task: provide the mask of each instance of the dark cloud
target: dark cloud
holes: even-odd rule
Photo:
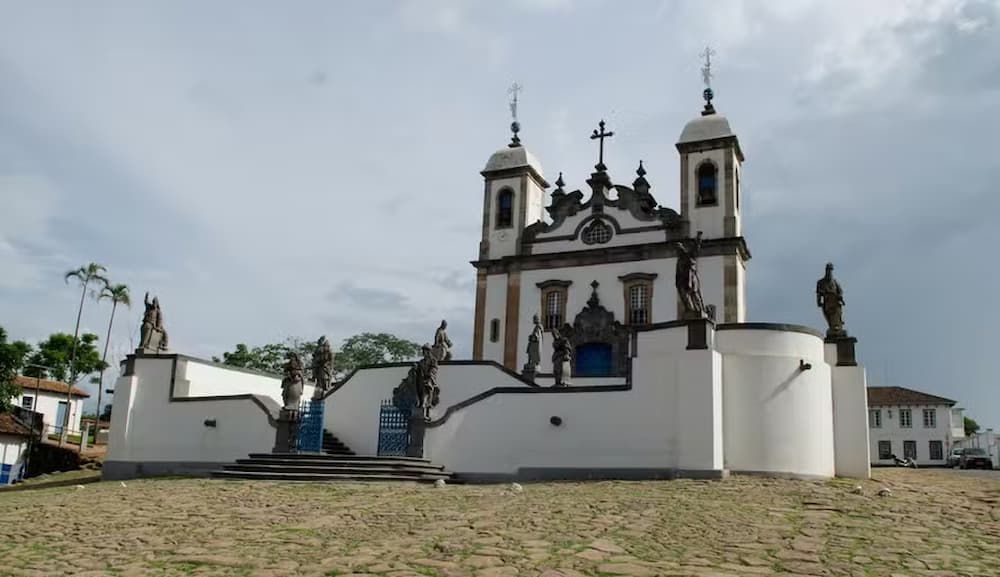
[[[339,284],[328,293],[328,300],[337,303],[361,307],[365,309],[370,308],[382,311],[396,311],[405,309],[409,304],[409,300],[403,293],[389,289],[362,287],[357,286],[351,282],[346,281]]]

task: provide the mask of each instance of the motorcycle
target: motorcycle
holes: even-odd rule
[[[907,457],[900,459],[894,453],[890,456],[893,460],[895,465],[897,466],[917,469],[917,464],[911,458]]]

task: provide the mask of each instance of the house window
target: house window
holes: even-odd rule
[[[499,341],[500,323],[499,319],[492,319],[490,325],[490,341],[495,343]]]
[[[876,409],[874,410],[870,410],[870,428],[882,428],[881,414],[881,410]]]
[[[878,460],[886,460],[891,459],[892,452],[891,445],[891,441],[885,440],[881,441],[878,441]]]
[[[697,181],[698,185],[697,204],[699,206],[717,204],[717,182],[718,170],[713,162],[706,160],[699,165],[697,169]]]
[[[923,424],[924,428],[936,428],[936,409],[923,409]]]
[[[504,188],[498,195],[497,200],[497,211],[495,228],[511,228],[513,225],[513,204],[514,191],[508,188]]]
[[[536,284],[541,290],[541,309],[543,314],[542,325],[547,330],[560,329],[566,321],[567,290],[572,281],[549,280]]]
[[[593,244],[603,244],[608,242],[612,236],[612,227],[601,219],[595,219],[592,224],[583,230],[582,237],[583,242],[588,245]]]
[[[903,441],[903,457],[913,459],[911,460],[916,460],[917,456],[917,446],[916,441],[909,440],[907,441]]]
[[[34,397],[26,395],[22,399],[21,405],[23,409],[33,410],[33,405]]]
[[[943,460],[943,445],[942,441],[938,440],[930,440],[929,443],[929,454],[931,460]]]
[[[912,428],[912,418],[911,409],[899,409],[899,420],[901,428]]]
[[[654,273],[632,273],[618,277],[623,283],[624,291],[625,317],[627,325],[644,325],[652,322],[653,281],[658,275]]]

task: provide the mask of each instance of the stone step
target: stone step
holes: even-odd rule
[[[391,482],[396,481],[425,482],[429,483],[441,479],[448,481],[452,480],[447,474],[435,475],[405,474],[371,474],[349,473],[302,473],[282,471],[265,472],[247,471],[233,471],[220,470],[211,472],[213,477],[234,479],[257,480],[312,481],[344,481],[367,482]]]
[[[344,459],[331,460],[327,459],[267,459],[247,458],[235,460],[237,465],[252,465],[294,467],[322,467],[326,468],[337,467],[368,468],[389,468],[434,471],[442,471],[445,467],[427,462],[419,462],[399,460],[388,458],[378,460]]]
[[[314,460],[333,461],[342,460],[347,457],[340,455],[334,455],[323,453],[251,453],[248,458],[255,459],[271,459]],[[385,459],[415,463],[423,463],[430,464],[429,460],[423,458],[400,456],[351,455],[348,459],[363,461],[376,461]]]
[[[331,474],[376,475],[432,476],[436,478],[448,478],[451,474],[441,469],[405,467],[360,467],[345,465],[330,466],[273,464],[261,463],[240,463],[232,465],[224,465],[223,470],[229,472],[257,472]]]

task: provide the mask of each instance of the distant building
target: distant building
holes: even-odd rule
[[[919,465],[945,465],[948,455],[955,443],[964,439],[963,409],[954,407],[957,401],[902,387],[868,387],[869,425],[870,453],[873,465],[893,465],[892,455],[911,458]]]
[[[985,449],[990,456],[993,463],[994,470],[1000,468],[1000,436],[992,429],[985,429],[957,442],[957,445],[963,448],[980,448]]]
[[[23,476],[28,452],[28,444],[31,437],[31,430],[26,425],[9,413],[0,413],[0,486],[8,485],[20,480]]]
[[[65,412],[69,409],[69,433],[79,433],[83,400],[89,397],[88,393],[74,387],[72,391],[70,403],[66,404],[69,385],[61,382],[24,376],[17,376],[16,380],[22,391],[15,404],[26,409],[35,411],[43,415],[45,430],[48,433],[60,432],[63,425]]]

